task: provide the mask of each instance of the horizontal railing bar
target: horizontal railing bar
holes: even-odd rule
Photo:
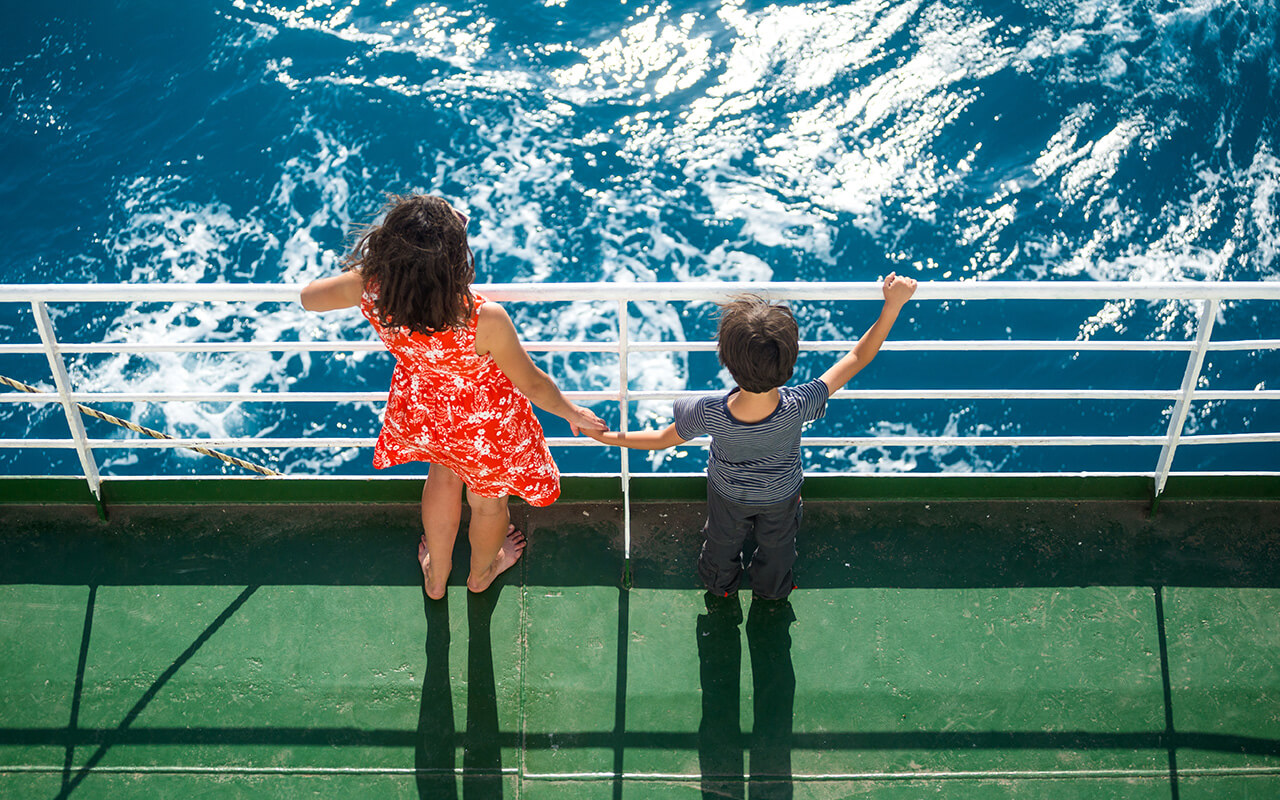
[[[747,291],[778,299],[845,300],[881,300],[883,290],[878,282],[680,282],[542,283],[476,285],[476,289],[490,299],[501,301],[559,302],[598,300],[605,301],[719,301]],[[1094,300],[1098,299],[1163,300],[1219,299],[1224,300],[1280,300],[1280,281],[1246,282],[1202,281],[1171,282],[1027,281],[922,281],[916,295],[916,300]],[[303,284],[273,283],[199,283],[189,284],[6,284],[2,302],[270,302],[297,303]]]
[[[177,343],[68,343],[61,346],[62,352],[80,354],[139,354],[156,352],[165,353],[229,353],[252,352],[374,352],[387,350],[382,342],[369,340],[351,341],[331,340],[333,341],[301,342],[284,341],[272,342],[199,342]]]
[[[1280,349],[1280,339],[1257,339],[1255,340],[1234,340],[1212,341],[1207,344],[1206,349],[1210,351],[1255,350]]]
[[[372,448],[376,443],[376,437],[283,437],[279,438],[178,438],[161,440],[151,439],[89,439],[90,447],[97,449],[123,448],[128,449],[166,449],[199,446],[210,448],[300,448],[313,449],[336,448]]]
[[[1212,400],[1241,400],[1245,401],[1258,400],[1275,400],[1280,399],[1280,390],[1197,390],[1192,398],[1193,402]]]
[[[895,399],[899,400],[1010,399],[1170,400],[1176,398],[1178,392],[1171,390],[1025,390],[1016,389],[918,390],[859,389],[838,391],[832,399]],[[72,401],[83,403],[214,402],[265,403],[301,403],[318,402],[341,403],[386,402],[387,392],[211,392],[97,392],[72,394]],[[0,392],[0,403],[24,403],[41,404],[61,401],[58,394],[50,392],[32,393]],[[629,392],[629,400],[653,401],[705,396],[708,392],[686,391]],[[1280,399],[1280,391],[1223,392],[1198,394],[1197,399]],[[568,399],[583,402],[600,402],[619,401],[618,391],[564,391]]]
[[[205,402],[281,403],[328,402],[386,402],[388,394],[386,390],[378,392],[261,392],[248,391],[236,392],[96,392],[74,393],[70,396],[73,402],[86,403]],[[41,403],[60,402],[60,396],[53,392],[25,393],[0,391],[0,403]],[[564,391],[564,395],[569,399],[586,402],[600,402],[618,399],[617,391]]]
[[[1194,349],[1194,343],[1182,341],[1133,341],[997,340],[919,340],[885,342],[881,350],[907,352],[1023,351],[1030,352],[1185,352]],[[61,346],[62,352],[76,354],[215,353],[280,352],[385,352],[385,347],[378,341],[321,341],[317,342],[135,343],[113,343],[103,344],[71,343]],[[546,342],[524,341],[524,347],[531,352],[583,352],[618,353],[618,342],[556,341]],[[715,352],[717,343],[708,341],[679,342],[633,342],[631,352]],[[1211,343],[1207,349],[1215,351],[1243,351],[1280,349],[1280,340],[1239,340]],[[857,341],[806,341],[799,342],[801,351],[822,352],[851,350]],[[0,355],[38,354],[44,351],[40,344],[0,344]]]
[[[988,436],[806,437],[800,442],[803,447],[852,447],[1011,446],[1147,446],[1163,444],[1162,436],[1021,436]],[[167,449],[197,446],[216,448],[353,448],[372,447],[376,442],[375,438],[340,438],[306,437],[300,438],[181,438],[159,440],[153,439],[92,439],[87,442],[93,449]],[[0,447],[74,447],[74,441],[53,439],[2,439]],[[550,446],[607,446],[585,437],[547,437]],[[1272,441],[1271,437],[1279,434],[1240,434],[1233,437],[1207,437],[1231,442],[1254,441]],[[692,439],[687,444],[703,447],[711,444],[708,437]]]
[[[1014,436],[934,436],[862,437],[805,437],[800,444],[806,447],[982,447],[1061,446],[1154,446],[1163,444],[1164,436],[1048,436],[1018,435]],[[87,442],[93,449],[170,449],[197,446],[224,448],[366,448],[375,446],[376,438],[308,438],[213,438],[165,439],[92,439]],[[1189,445],[1205,445],[1280,442],[1280,432],[1197,435],[1184,436],[1182,442]],[[51,448],[74,449],[76,443],[70,439],[0,439],[0,448]],[[585,437],[547,437],[549,446],[578,447],[607,446]],[[704,447],[710,444],[710,438],[698,437],[685,444]]]
[[[801,446],[818,447],[847,446],[904,447],[954,446],[968,447],[975,446],[1084,446],[1107,445],[1139,446],[1158,445],[1163,443],[1163,436],[1045,436],[1021,435],[1017,436],[956,436],[848,437],[807,437],[802,439]]]
[[[1180,439],[1180,445],[1205,445],[1251,443],[1268,442],[1280,442],[1280,432],[1257,432],[1259,433],[1235,434],[1217,434],[1183,435]]]
[[[1191,351],[1195,343],[1184,341],[1128,341],[1106,340],[1075,341],[1063,340],[948,340],[926,341],[897,340],[884,342],[881,350],[914,351],[1053,351],[1076,352],[1102,351],[1165,352]],[[833,346],[829,343],[813,342],[809,348],[815,350],[837,350],[852,349],[853,342],[849,342],[849,347]]]
[[[1132,400],[1168,400],[1177,398],[1177,390],[1171,390],[1033,389],[944,389],[909,390],[856,389],[852,390],[841,390],[832,395],[832,399],[889,399],[912,400],[963,399],[1023,399],[1034,400],[1057,399]]]
[[[1100,351],[1167,352],[1191,351],[1194,347],[1194,342],[1176,341],[1151,341],[1135,342],[1113,341],[1017,340],[899,340],[885,342],[880,348],[885,351],[938,352],[965,351],[1051,351],[1077,352]],[[716,342],[692,341],[688,342],[634,342],[629,346],[633,352],[713,352],[716,348]],[[821,341],[804,340],[799,343],[800,350],[818,352],[850,350],[858,343],[854,340],[841,340]],[[1276,347],[1280,347],[1280,340],[1276,340]]]
[[[107,343],[103,344],[73,343],[62,345],[60,349],[65,353],[90,354],[199,353],[285,352],[385,352],[386,348],[381,341],[283,342],[237,342],[147,343]],[[549,342],[524,342],[525,349],[536,352],[619,352],[617,342],[553,341]],[[0,346],[0,354],[37,353],[43,352],[41,345]]]
[[[805,478],[873,478],[878,481],[915,480],[926,477],[933,481],[945,482],[949,480],[965,481],[975,478],[1115,478],[1152,477],[1149,471],[1115,471],[1003,472],[978,471],[966,472],[883,472],[879,471],[841,472],[822,472],[805,470]],[[149,475],[103,476],[103,483],[130,482],[198,483],[209,481],[210,475],[189,474],[185,475]],[[1206,470],[1202,471],[1170,471],[1170,477],[1188,478],[1217,477],[1275,478],[1280,476],[1278,471],[1240,471]],[[403,481],[407,478],[421,480],[422,475],[380,474],[371,472],[367,474],[325,475],[322,479],[327,482],[344,481],[367,483]],[[683,479],[705,477],[705,472],[664,472],[660,473],[639,473],[640,478]],[[318,480],[315,473],[292,473],[270,476],[271,481],[308,482]],[[618,473],[596,473],[562,472],[561,478],[583,478],[618,477]],[[235,475],[217,475],[218,481],[262,481],[263,476]],[[36,477],[47,478],[83,478],[76,474],[51,474],[36,476],[4,476],[0,479]]]
[[[1126,352],[1184,352],[1193,349],[1195,343],[1182,341],[1134,341],[996,340],[911,340],[885,342],[881,350],[912,352],[997,351]],[[61,346],[62,352],[76,354],[217,353],[275,352],[384,352],[385,348],[380,341],[335,341],[295,342],[276,342],[102,343],[69,343]],[[590,342],[586,341],[523,341],[525,348],[532,352],[590,352],[617,353],[619,348],[617,341]],[[710,341],[673,341],[669,342],[631,342],[631,352],[715,352],[717,343]],[[801,351],[821,352],[850,350],[857,342],[853,340],[813,341],[806,340],[799,343]],[[1280,349],[1280,340],[1251,340],[1246,342],[1222,342],[1224,346],[1210,349],[1234,350]],[[44,353],[41,344],[0,345],[0,355]]]
[[[873,477],[884,480],[901,479],[911,480],[924,476],[940,480],[963,480],[975,477],[1022,478],[1078,478],[1151,476],[1150,471],[1096,471],[994,472],[978,471],[925,472],[805,471],[806,477]],[[126,481],[202,482],[208,480],[208,476],[195,474],[179,475],[139,475],[103,476],[103,482]],[[1171,471],[1169,476],[1255,477],[1280,477],[1280,471],[1250,471],[1206,470],[1202,471]],[[406,475],[372,472],[367,474],[332,474],[321,477],[325,482],[338,481],[364,482],[377,481],[402,481]],[[705,478],[705,471],[689,472],[672,471],[657,473],[640,473],[642,477],[669,478]],[[561,478],[584,478],[619,477],[616,472],[561,472]],[[275,480],[314,481],[318,476],[311,473],[292,473],[271,477]],[[261,481],[261,476],[251,475],[221,475],[218,480],[237,481]],[[16,477],[57,477],[80,478],[75,474],[35,476],[0,476],[0,479]],[[421,475],[408,477],[421,479]]]
[[[386,349],[380,341],[227,342],[149,343],[67,343],[59,346],[64,353],[87,354],[295,352],[380,352]],[[882,350],[911,352],[990,351],[1047,351],[1084,352],[1091,351],[1184,352],[1194,349],[1194,343],[1185,341],[1120,341],[1014,340],[900,340],[884,342]],[[617,353],[619,348],[617,341],[523,341],[526,350],[538,352],[594,352]],[[714,352],[717,344],[712,341],[631,342],[631,352]],[[1280,338],[1213,342],[1207,348],[1216,351],[1280,349]],[[799,342],[800,350],[818,352],[851,350],[856,340],[804,341]],[[0,344],[0,355],[44,353],[42,344]]]
[[[832,395],[832,399],[885,399],[908,400],[987,399],[1035,399],[1158,400],[1173,400],[1178,394],[1176,390],[1164,390],[1034,389],[845,389]],[[629,395],[630,399],[638,401],[672,400],[684,397],[700,397],[710,393],[703,391],[631,391]],[[1250,393],[1251,397],[1265,393]]]
[[[838,391],[832,398],[838,400],[941,400],[964,399],[1048,400],[1142,400],[1165,401],[1176,399],[1177,390],[1027,389],[855,389]],[[73,393],[72,402],[87,403],[218,402],[253,403],[383,403],[388,398],[385,391],[363,392],[226,392],[211,391],[207,392],[95,392]],[[1280,390],[1201,390],[1195,394],[1195,401],[1243,401],[1280,400]],[[19,404],[23,403],[40,404],[59,402],[61,397],[54,392],[25,393],[0,391],[0,403]],[[684,390],[680,391],[632,391],[628,398],[635,401],[671,401],[679,398],[704,396],[709,392]],[[565,397],[580,402],[608,402],[620,400],[618,391],[564,391]]]
[[[986,399],[1026,400],[1141,400],[1164,401],[1177,399],[1177,390],[1038,389],[855,389],[837,391],[832,400],[963,400]],[[213,402],[256,403],[384,403],[388,397],[385,391],[363,392],[226,392],[211,391],[207,392],[88,392],[71,394],[72,402],[91,403]],[[1200,390],[1195,394],[1194,401],[1263,401],[1280,400],[1280,390]],[[0,391],[0,404],[43,404],[60,402],[60,396],[52,392],[26,393]],[[671,401],[679,398],[704,396],[709,392],[684,390],[680,391],[632,391],[628,398],[635,401]],[[618,391],[564,391],[565,397],[578,402],[608,402],[620,400]]]
[[[885,342],[881,350],[908,352],[1002,351],[1119,352],[1184,352],[1194,349],[1194,343],[1182,341],[1140,341],[990,340],[919,340]],[[321,341],[317,342],[244,342],[142,343],[69,343],[61,346],[62,352],[76,354],[215,353],[276,352],[385,352],[385,347],[379,341]],[[525,341],[525,348],[532,352],[587,352],[618,353],[618,342],[556,341],[545,342]],[[631,344],[631,352],[715,352],[717,343],[708,341],[676,342],[636,342]],[[1228,351],[1280,349],[1280,340],[1239,340],[1210,343],[1208,350]],[[857,341],[806,341],[799,342],[801,351],[823,352],[851,350]],[[41,344],[0,344],[0,355],[44,353]]]

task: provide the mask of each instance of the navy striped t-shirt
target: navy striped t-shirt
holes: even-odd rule
[[[674,422],[677,434],[685,441],[704,434],[712,437],[708,465],[708,482],[717,493],[729,500],[748,505],[767,505],[790,498],[798,492],[803,481],[803,472],[800,460],[801,425],[824,416],[828,393],[827,385],[819,379],[794,387],[780,386],[778,407],[765,419],[752,423],[741,422],[733,417],[727,406],[728,399],[737,389],[722,395],[677,398],[674,404]]]

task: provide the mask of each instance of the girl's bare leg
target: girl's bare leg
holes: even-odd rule
[[[421,516],[424,533],[419,546],[419,559],[424,576],[424,588],[429,598],[440,599],[444,597],[451,568],[452,554],[461,516],[462,496],[465,486],[460,477],[446,467],[432,464],[422,492]]]
[[[521,556],[526,544],[524,535],[509,524],[509,514],[506,496],[495,498],[483,497],[468,490],[467,497],[471,512],[469,535],[471,546],[471,571],[466,585],[473,592],[484,592],[499,574],[514,565]]]

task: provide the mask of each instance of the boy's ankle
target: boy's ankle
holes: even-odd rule
[[[704,602],[708,615],[714,617],[731,621],[736,625],[742,621],[743,615],[740,600],[737,591],[722,594],[711,591],[707,591],[704,595]]]

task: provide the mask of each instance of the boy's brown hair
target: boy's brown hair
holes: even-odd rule
[[[393,196],[389,198],[384,219],[361,230],[357,242],[344,262],[346,269],[359,271],[365,285],[374,287],[376,292],[375,311],[379,324],[385,328],[403,328],[426,335],[467,324],[476,306],[470,287],[475,278],[474,259],[467,242],[465,222],[445,199],[426,195]]]
[[[730,373],[741,389],[755,393],[764,393],[790,381],[798,354],[798,326],[789,307],[780,303],[772,303],[756,295],[742,295],[721,306],[718,328],[718,354],[720,362]]]

